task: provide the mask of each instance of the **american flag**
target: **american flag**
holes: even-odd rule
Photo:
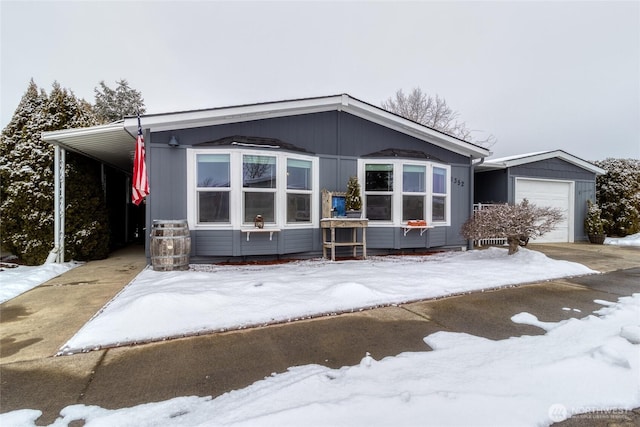
[[[145,153],[144,141],[140,119],[140,115],[138,113],[138,132],[134,157],[132,192],[132,201],[135,205],[139,205],[142,201],[149,193],[149,188],[148,177],[146,168]]]

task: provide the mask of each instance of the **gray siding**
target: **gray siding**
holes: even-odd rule
[[[349,177],[357,174],[357,158],[386,149],[420,151],[446,164],[452,165],[452,185],[451,226],[429,230],[422,236],[415,230],[404,236],[401,227],[369,227],[367,233],[368,247],[383,249],[421,248],[460,245],[465,243],[459,235],[460,226],[468,218],[470,206],[469,158],[347,113],[333,111],[219,125],[154,133],[146,136],[151,192],[147,214],[147,225],[154,219],[183,219],[187,217],[187,175],[193,171],[186,171],[186,148],[196,145],[235,135],[276,138],[319,156],[320,178],[320,190],[325,188],[331,191],[346,191],[346,183]],[[270,241],[268,233],[252,233],[248,242],[245,233],[235,230],[192,230],[192,255],[197,258],[216,257],[233,257],[318,253],[322,250],[320,229],[290,229],[275,233]],[[172,136],[176,136],[181,146],[173,148],[166,144]],[[319,201],[317,216],[321,214]]]
[[[552,179],[571,180],[595,180],[595,174],[564,160],[557,158],[554,158],[512,167],[510,169],[510,175],[515,176],[532,177]]]
[[[574,210],[575,214],[574,237],[574,241],[584,241],[588,240],[584,227],[584,221],[586,216],[587,206],[587,200],[591,200],[594,203],[596,199],[595,194],[595,180],[591,181],[587,181],[575,180],[575,205]]]

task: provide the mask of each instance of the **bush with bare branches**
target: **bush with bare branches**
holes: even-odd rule
[[[556,225],[563,220],[563,214],[559,208],[539,207],[525,200],[515,205],[506,204],[493,206],[489,208],[475,212],[473,216],[462,225],[461,234],[467,239],[475,240],[493,238],[506,238],[509,246],[509,255],[516,253],[521,241],[525,242],[532,238],[540,236],[554,229]]]

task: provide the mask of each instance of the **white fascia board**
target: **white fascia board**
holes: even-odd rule
[[[256,120],[331,111],[344,111],[367,120],[412,136],[454,152],[474,158],[483,158],[490,154],[489,150],[466,142],[429,128],[353,98],[346,94],[332,96],[230,107],[226,107],[214,109],[143,116],[141,119],[143,128],[147,128],[154,132],[167,131]],[[137,117],[126,117],[124,126],[132,135],[137,131]]]
[[[490,155],[490,151],[484,148],[450,136],[446,134],[412,121],[396,115],[379,108],[355,99],[351,98],[348,106],[342,109],[345,111],[362,118],[409,135],[456,153],[474,158],[483,158]]]
[[[598,175],[606,174],[606,171],[586,161],[572,155],[562,150],[553,150],[555,151],[540,152],[525,154],[518,156],[513,156],[495,159],[490,159],[478,168],[481,170],[490,170],[503,169],[511,167],[546,160],[553,158],[559,158]]]
[[[339,110],[342,102],[342,95],[328,97],[276,102],[194,111],[142,116],[141,123],[143,128],[148,128],[153,132],[157,132],[224,124],[263,119],[330,111]],[[137,117],[126,117],[124,127],[131,132],[137,132]]]
[[[103,135],[112,134],[120,136],[125,132],[124,123],[121,121],[104,125],[92,126],[93,127],[66,129],[53,131],[44,132],[40,135],[44,141],[52,143],[59,143],[64,144],[65,140],[75,139],[97,135]]]

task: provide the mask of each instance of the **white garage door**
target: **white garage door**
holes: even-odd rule
[[[530,179],[517,178],[515,185],[515,195],[516,203],[521,202],[525,198],[537,206],[546,206],[558,208],[562,210],[564,217],[563,221],[552,231],[536,239],[535,242],[539,243],[564,242],[573,242],[573,224],[574,220],[573,209],[573,183],[569,181],[553,181]]]

